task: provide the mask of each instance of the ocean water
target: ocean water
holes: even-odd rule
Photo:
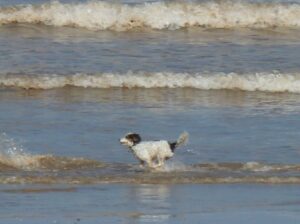
[[[61,1],[31,0],[0,1],[0,223],[211,223],[299,223],[300,185],[300,40],[300,1],[134,1],[90,1],[68,0]],[[119,138],[129,132],[138,132],[144,140],[163,139],[174,141],[183,130],[190,133],[189,143],[176,151],[175,156],[158,170],[140,168],[138,162],[128,150],[119,144]]]

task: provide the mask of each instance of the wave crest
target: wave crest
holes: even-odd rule
[[[0,136],[0,171],[13,170],[38,170],[42,169],[53,170],[62,170],[79,169],[96,168],[103,167],[105,164],[97,161],[81,158],[77,158],[61,157],[50,155],[32,155],[26,152],[21,145],[17,143],[14,139],[10,138],[3,132]]]
[[[65,26],[80,27],[95,30],[109,30],[122,31],[137,28],[166,29],[177,29],[197,26],[215,28],[233,28],[244,27],[257,28],[280,27],[300,27],[300,5],[293,3],[252,3],[225,1],[207,2],[202,3],[182,2],[173,2],[169,3],[163,2],[146,3],[133,5],[104,2],[91,2],[75,4],[64,4],[57,1],[40,5],[11,6],[13,7],[0,8],[0,24],[25,23],[37,24],[37,23],[54,26]]]
[[[193,74],[187,73],[175,73],[169,72],[149,73],[145,72],[135,73],[129,72],[124,74],[109,73],[95,74],[54,75],[36,75],[12,74],[0,75],[0,85],[7,87],[15,87],[29,89],[41,89],[62,88],[68,86],[91,88],[192,88],[204,90],[214,90],[225,89],[232,90],[236,89],[246,91],[288,92],[295,93],[300,93],[300,74],[296,73],[280,73],[276,72],[270,73],[255,73],[249,74],[227,73],[197,73]]]
[[[85,169],[92,169],[104,167],[104,163],[92,160],[81,158],[75,158],[61,157],[50,155],[34,155],[25,154],[21,155],[16,155],[13,157],[9,157],[4,155],[0,155],[0,171],[9,170],[39,170],[43,169],[50,170],[62,170]]]

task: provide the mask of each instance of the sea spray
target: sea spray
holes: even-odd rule
[[[31,168],[37,166],[37,161],[32,158],[32,156],[25,152],[25,151],[22,145],[18,144],[15,140],[11,138],[5,133],[1,133],[0,136],[0,167],[3,166],[7,167],[24,169]]]

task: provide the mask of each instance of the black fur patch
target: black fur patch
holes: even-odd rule
[[[135,145],[141,142],[141,138],[138,134],[134,133],[127,135],[126,138],[127,139],[132,142],[135,144],[133,145]]]
[[[175,150],[177,142],[176,144],[176,142],[170,143],[172,142],[168,142],[171,150],[173,153]]]

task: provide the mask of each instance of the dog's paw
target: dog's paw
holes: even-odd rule
[[[149,171],[152,172],[163,172],[165,170],[163,165],[159,165],[161,166],[149,167]]]

